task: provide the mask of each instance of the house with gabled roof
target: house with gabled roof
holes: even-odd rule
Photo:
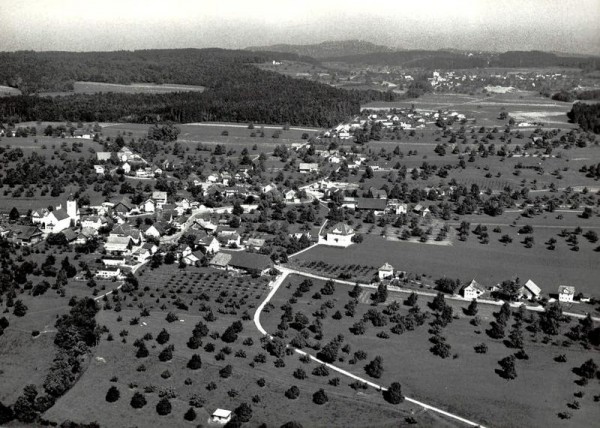
[[[218,252],[209,262],[209,266],[217,269],[226,270],[228,269],[229,263],[231,261],[232,255],[229,253]]]
[[[523,286],[521,289],[521,293],[522,297],[523,297],[530,300],[539,298],[541,294],[541,290],[530,278]]]
[[[558,288],[558,300],[561,302],[569,303],[573,302],[575,294],[575,287],[573,286],[560,285]]]
[[[378,269],[378,276],[380,280],[381,280],[394,277],[394,269],[392,265],[386,262],[385,264]]]
[[[469,284],[464,286],[460,291],[464,298],[470,300],[479,298],[480,296],[484,294],[486,290],[485,287],[479,284],[474,278]]]

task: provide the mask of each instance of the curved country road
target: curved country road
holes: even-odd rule
[[[290,273],[296,273],[292,270],[278,265],[277,269],[281,271],[281,275],[274,282],[271,290],[267,296],[259,306],[255,312],[253,320],[256,327],[263,335],[273,338],[263,327],[260,321],[260,315],[265,306],[266,306]],[[388,389],[368,380],[360,377],[333,365],[322,361],[306,352],[288,345],[286,345],[300,355],[308,355],[310,359],[320,364],[324,364],[329,368],[343,375],[364,383],[378,390],[383,391]],[[405,400],[412,403],[420,406],[428,410],[432,411],[470,426],[484,427],[478,423],[471,421],[460,416],[411,398],[405,396]]]

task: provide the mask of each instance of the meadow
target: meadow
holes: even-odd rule
[[[297,297],[292,306],[294,313],[301,312],[310,317],[326,300],[333,303],[325,310],[326,316],[321,320],[323,336],[319,343],[325,344],[340,334],[344,337],[343,346],[348,345],[348,352],[338,352],[337,366],[377,383],[400,382],[406,395],[426,402],[489,426],[517,427],[526,426],[535,427],[556,426],[559,422],[565,426],[592,426],[597,416],[597,404],[592,397],[600,392],[598,383],[592,381],[586,388],[576,384],[577,377],[571,370],[594,355],[594,350],[586,350],[577,344],[564,345],[563,336],[554,336],[547,340],[526,332],[524,349],[530,359],[516,361],[517,378],[509,381],[495,373],[499,360],[514,352],[500,340],[489,338],[485,332],[496,308],[479,304],[480,326],[470,324],[471,317],[464,316],[462,309],[466,304],[451,303],[456,317],[441,333],[451,347],[451,357],[442,359],[428,350],[433,346],[427,333],[432,316],[423,325],[399,335],[390,332],[393,323],[378,328],[366,322],[366,333],[357,335],[352,333],[349,328],[371,309],[383,310],[384,305],[374,306],[369,297],[374,290],[362,290],[354,317],[348,317],[343,306],[351,299],[348,294],[352,286],[336,284],[334,294],[317,299],[310,297],[324,285],[323,281],[313,280],[313,285],[309,291]],[[299,276],[290,276],[274,296],[272,302],[275,310],[263,315],[262,322],[266,330],[272,333],[276,331],[283,311],[279,308],[290,299],[303,278]],[[368,377],[363,367],[377,355],[383,358],[383,374],[381,379]],[[567,404],[573,402],[577,391],[583,391],[579,410],[573,410],[572,420],[562,421],[558,418],[557,413],[570,410]],[[408,295],[390,292],[385,305],[397,300],[400,305],[399,313],[406,315],[408,308],[402,304]],[[419,295],[417,303],[423,311],[428,310],[429,299]],[[489,347],[486,354],[477,354],[473,347],[483,342]],[[357,360],[351,356],[360,349],[366,353],[366,358]],[[553,360],[559,354],[565,354],[567,363],[559,363]],[[285,334],[290,339],[297,333],[291,328]],[[341,318],[331,317],[337,310],[343,314]],[[560,330],[566,331],[569,325],[563,325]],[[305,349],[315,355],[317,350]],[[388,338],[380,337],[386,331]]]

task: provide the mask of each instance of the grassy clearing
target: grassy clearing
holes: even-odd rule
[[[529,426],[533,427],[556,426],[559,422],[557,412],[569,410],[567,403],[573,402],[575,392],[582,390],[586,394],[580,400],[582,409],[572,411],[574,418],[564,423],[568,426],[591,426],[597,417],[598,405],[592,397],[600,392],[599,384],[593,381],[585,388],[573,383],[578,377],[570,371],[594,355],[595,351],[585,351],[576,343],[567,348],[560,346],[565,336],[554,336],[549,343],[543,344],[540,336],[533,338],[526,332],[525,350],[530,357],[529,361],[517,360],[517,379],[508,381],[495,374],[499,360],[513,353],[515,349],[509,349],[499,340],[490,339],[485,333],[496,307],[479,305],[479,316],[483,322],[478,328],[471,325],[460,309],[460,304],[453,302],[454,312],[460,315],[442,332],[451,346],[451,354],[458,354],[457,358],[441,359],[428,350],[433,346],[429,339],[427,323],[399,336],[390,332],[391,324],[383,327],[374,327],[369,322],[365,335],[355,336],[348,330],[371,306],[369,296],[372,290],[362,291],[354,318],[343,316],[339,321],[329,317],[339,310],[344,313],[343,307],[350,299],[348,292],[351,287],[337,284],[333,295],[315,301],[311,296],[323,286],[323,282],[314,280],[313,288],[292,305],[294,312],[300,311],[309,316],[320,307],[326,298],[334,301],[334,307],[328,310],[328,315],[322,320],[324,337],[320,341],[323,345],[340,333],[345,336],[344,344],[350,344],[350,353],[339,352],[337,365],[358,375],[365,376],[364,366],[377,355],[383,357],[384,373],[382,379],[372,379],[376,382],[399,381],[408,395],[491,426]],[[292,275],[271,300],[275,309],[263,317],[262,322],[267,331],[276,332],[283,311],[279,309],[291,296],[303,278]],[[349,363],[353,353],[359,350],[366,350],[367,358],[354,364]],[[488,354],[476,354],[473,347],[483,342],[489,346]],[[407,295],[390,293],[387,303],[397,298],[401,304]],[[557,363],[552,359],[559,354],[566,354],[567,363]],[[423,310],[427,309],[427,300],[420,296],[418,303]],[[386,339],[375,336],[383,330],[391,337]],[[408,307],[402,307],[399,312],[406,314]],[[295,333],[291,328],[287,333],[292,338]],[[568,326],[564,325],[561,330],[566,331]]]

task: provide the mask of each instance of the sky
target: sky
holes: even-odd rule
[[[274,44],[306,44],[332,40],[358,39],[401,49],[443,49],[450,48],[475,51],[538,50],[600,55],[600,0],[379,0],[373,2],[362,0],[136,0],[0,0],[0,51],[31,50],[97,51],[163,48],[202,48],[209,47],[238,48]]]

